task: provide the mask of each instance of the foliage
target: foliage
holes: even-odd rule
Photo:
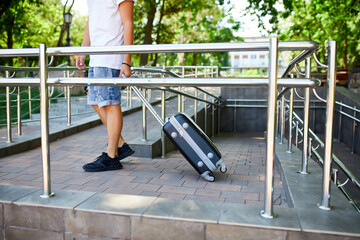
[[[55,47],[57,44],[63,23],[63,7],[60,0],[17,0],[15,1],[5,1],[0,3],[0,48],[37,48],[40,43],[44,43],[49,47]],[[86,22],[86,17],[79,17],[75,17],[71,26],[71,35],[72,45],[80,45],[82,40]],[[14,59],[7,63],[5,58],[0,58],[0,65],[18,65],[18,59]],[[32,66],[36,64],[37,58],[28,57],[26,63],[28,66]]]
[[[239,40],[233,34],[233,30],[239,29],[239,23],[235,21],[230,17],[226,15],[222,7],[223,1],[207,0],[191,0],[187,1],[171,0],[148,1],[138,0],[135,6],[135,43],[144,44],[189,43],[228,42],[234,40]],[[226,61],[228,59],[225,53],[219,54],[201,54],[201,60],[195,52],[192,59],[186,60],[189,54],[162,54],[158,56],[157,54],[150,55],[150,58],[140,59],[135,57],[134,61],[142,65],[146,64],[148,60],[154,65],[160,62],[164,64],[197,64],[204,63],[215,55],[215,61],[220,60]],[[223,19],[228,19],[227,24],[232,27],[224,27]],[[179,63],[175,62],[179,55]],[[151,32],[148,28],[152,25]]]
[[[29,48],[38,47],[38,43],[44,43],[50,46],[54,44],[57,38],[54,34],[54,29],[62,20],[61,10],[61,5],[58,0],[48,0],[44,1],[38,0],[19,0],[15,1],[11,1],[11,3],[5,6],[2,2],[1,10],[4,12],[0,17],[0,48]],[[11,61],[7,64],[14,65]],[[3,66],[5,62],[0,62]],[[5,61],[2,58],[0,61]]]
[[[260,19],[268,14],[272,16],[269,22],[274,24],[272,31],[278,33],[282,40],[311,40],[316,41],[324,46],[328,40],[336,40],[338,48],[338,62],[345,68],[353,66],[360,66],[360,60],[360,1],[356,0],[301,0],[295,1],[287,0],[283,0],[283,10],[279,10],[275,6],[276,0],[248,0],[250,4],[248,10],[257,15]],[[324,61],[326,51],[322,51],[320,59]]]
[[[134,44],[155,44],[188,43],[228,42],[239,39],[233,35],[233,31],[239,29],[239,23],[233,20],[223,9],[224,0],[190,0],[186,1],[174,0],[137,0],[134,6],[134,31]],[[37,48],[40,43],[45,43],[48,47],[65,46],[66,37],[64,27],[63,13],[68,6],[62,5],[61,0],[16,0],[12,1],[0,1],[0,48]],[[196,54],[152,54],[145,58],[145,64],[150,60],[153,65],[160,64],[199,64],[211,64],[221,62],[225,65],[228,58],[226,53]],[[83,38],[87,17],[81,16],[72,10],[74,18],[70,28],[71,46],[80,46]],[[12,59],[0,58],[0,65],[11,65],[20,66],[19,59]],[[26,66],[36,66],[38,59],[34,57],[27,57],[25,62]],[[133,65],[140,65],[140,56],[133,55]],[[58,62],[65,61],[66,57],[62,56]]]

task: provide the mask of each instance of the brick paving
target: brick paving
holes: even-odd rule
[[[50,144],[51,174],[52,189],[56,194],[56,189],[61,189],[137,195],[167,198],[237,203],[251,205],[263,205],[264,201],[265,159],[266,143],[262,133],[244,134],[222,134],[213,139],[222,154],[228,169],[224,174],[219,171],[214,173],[215,182],[208,182],[202,179],[186,160],[176,151],[166,154],[165,158],[150,158],[129,157],[122,161],[124,168],[120,170],[94,173],[83,172],[82,166],[86,163],[91,161],[106,149],[106,130],[104,126],[99,126],[59,140]],[[28,186],[42,188],[42,176],[41,149],[37,148],[23,153],[0,158],[0,185]],[[141,111],[125,116],[123,134],[128,142],[141,134]],[[275,170],[274,204],[286,206],[286,200],[279,173]],[[157,123],[152,117],[148,116],[149,129]]]

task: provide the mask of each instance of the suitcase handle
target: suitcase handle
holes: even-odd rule
[[[140,91],[136,86],[131,86],[131,88],[136,94],[145,105],[155,118],[161,125],[162,126],[164,126],[165,122],[159,115],[155,110],[153,107],[146,99]],[[122,74],[122,77],[125,78],[126,78],[125,74]]]

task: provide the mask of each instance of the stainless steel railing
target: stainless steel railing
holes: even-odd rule
[[[278,51],[304,51],[300,58],[306,57],[319,49],[319,43],[309,41],[299,42],[278,42],[277,38],[271,38],[269,42],[253,43],[224,43],[202,44],[181,44],[159,45],[143,45],[103,47],[76,47],[46,48],[45,44],[40,44],[39,49],[0,49],[0,57],[23,56],[39,56],[40,72],[40,78],[26,79],[10,79],[8,78],[0,79],[0,85],[6,86],[33,85],[40,85],[41,97],[41,134],[43,170],[43,177],[44,187],[42,197],[50,197],[53,195],[50,182],[50,168],[48,110],[48,100],[47,91],[49,86],[56,85],[64,86],[71,85],[87,85],[96,84],[103,85],[116,84],[140,86],[235,86],[243,85],[250,86],[269,86],[268,103],[268,121],[266,177],[265,188],[265,200],[264,209],[261,214],[264,218],[273,218],[275,215],[273,211],[273,174],[275,151],[274,152],[277,88],[278,86],[315,87],[319,85],[319,82],[308,78],[296,80],[282,78],[278,79],[277,72],[277,56]],[[105,54],[128,53],[132,54],[143,53],[191,52],[202,52],[247,51],[269,51],[269,79],[243,79],[239,78],[235,79],[219,78],[199,78],[195,83],[194,80],[183,79],[179,84],[179,78],[140,78],[120,79],[116,78],[112,79],[96,78],[89,79],[77,78],[58,78],[52,79],[47,77],[48,66],[47,63],[47,57],[57,55],[86,54]],[[329,41],[329,67],[328,86],[330,90],[327,95],[328,104],[327,109],[327,130],[332,127],[331,121],[334,119],[332,113],[334,108],[335,70],[334,65],[336,57],[336,53],[335,48],[337,44],[333,41]],[[329,200],[329,183],[330,171],[329,167],[324,167],[324,188],[323,192],[324,198],[321,206],[325,209],[328,205]],[[331,152],[331,142],[332,136],[331,132],[327,136],[327,140],[325,144],[326,151]],[[331,164],[331,158],[326,153],[323,166]]]

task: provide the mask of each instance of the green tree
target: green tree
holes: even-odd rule
[[[36,0],[19,0],[15,1],[11,1],[9,5],[2,4],[0,15],[0,48],[31,48],[38,47],[39,43],[44,43],[50,46],[56,45],[57,40],[57,36],[54,32],[54,30],[62,20],[61,7],[61,2],[58,0],[48,0],[44,1]],[[8,59],[7,65],[14,65],[13,59],[9,58]],[[0,64],[5,64],[4,59],[0,59]],[[27,58],[34,63],[35,58]]]
[[[146,1],[138,0],[135,9],[135,42],[139,39],[144,39],[143,44],[189,43],[230,41],[236,39],[233,35],[232,30],[239,28],[239,24],[230,18],[228,22],[234,29],[228,28],[223,26],[223,19],[228,17],[225,13],[222,7],[224,1],[208,0],[192,0],[186,1],[172,0]],[[176,58],[177,54],[170,54],[162,55],[158,58],[159,54],[151,54],[150,59],[155,66],[160,59],[163,63],[166,57],[168,61],[172,62]],[[143,55],[140,61],[140,65],[145,65],[148,61],[148,55]],[[187,55],[179,54],[180,58],[180,64],[185,64],[184,58]],[[197,54],[194,54],[193,63],[197,63]],[[224,56],[220,58],[224,59]]]
[[[49,47],[64,46],[65,41],[64,37],[65,31],[65,27],[63,15],[65,11],[71,10],[73,0],[69,0],[70,6],[62,5],[61,0],[13,0],[11,1],[1,1],[0,6],[0,48],[37,48],[40,43],[44,43]],[[73,11],[74,17],[73,22],[71,25],[71,32],[70,36],[72,44],[70,45],[79,46],[82,40],[86,23],[86,17],[78,16]],[[17,58],[0,58],[0,65],[17,65]],[[39,59],[36,57],[28,57],[26,63],[27,66],[32,66],[36,64]],[[63,60],[67,59],[64,57],[59,57],[59,59]]]
[[[337,41],[338,51],[338,61],[345,69],[360,64],[360,1],[356,0],[339,0],[335,1],[331,0],[299,0],[297,1],[283,0],[283,10],[279,10],[275,6],[276,0],[248,0],[249,4],[248,10],[259,17],[260,21],[266,14],[271,16],[270,22],[273,26],[272,32],[279,33],[281,40],[313,40],[318,42],[324,46],[328,40],[333,40]],[[320,57],[324,60],[325,54],[323,50]]]

